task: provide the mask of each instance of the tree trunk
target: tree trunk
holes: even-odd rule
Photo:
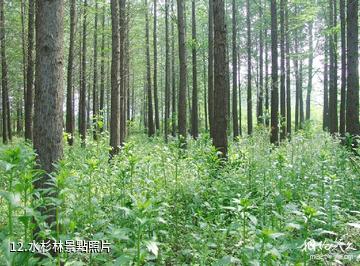
[[[157,0],[154,0],[154,30],[153,39],[154,59],[154,90],[155,118],[155,124],[156,130],[160,130],[159,110],[158,94],[157,77],[157,70],[158,66],[157,57]]]
[[[110,144],[111,148],[110,155],[111,157],[119,152],[120,142],[120,95],[119,72],[119,68],[120,50],[119,43],[120,45],[119,34],[119,9],[118,0],[111,0],[111,10],[112,32],[112,49],[111,72],[111,108],[110,131]]]
[[[250,19],[251,15],[250,10],[250,0],[247,0],[246,9],[247,7],[247,19],[246,17],[247,25],[247,62],[248,66],[247,73],[247,118],[248,130],[248,134],[251,135],[253,130],[252,113],[252,83],[251,85],[252,80],[251,67],[252,69],[251,58],[251,43],[252,45],[251,38],[251,23]]]
[[[310,120],[311,116],[311,96],[312,90],[313,70],[313,22],[310,22],[309,25],[309,57],[308,76],[307,96],[306,101],[306,120]]]
[[[260,26],[259,47],[260,50],[259,53],[259,87],[258,114],[258,124],[264,124],[264,113],[263,109],[264,105],[264,76],[263,78],[264,70],[263,71],[264,63],[264,38],[263,23],[262,21]],[[260,0],[259,13],[261,20],[263,16],[263,10],[262,3]]]
[[[93,116],[92,122],[93,126],[92,125],[93,131],[93,139],[96,141],[98,138],[97,134],[98,128],[97,124],[99,111],[98,102],[98,75],[97,64],[98,58],[97,60],[98,50],[97,51],[98,43],[97,39],[98,23],[98,5],[96,1],[95,3],[95,9],[94,30],[94,48],[93,61],[94,59],[93,65],[94,69],[93,70],[93,100],[92,105],[93,103],[93,112],[92,116]]]
[[[193,78],[192,105],[192,111],[191,115],[192,125],[191,129],[192,137],[195,139],[199,138],[198,137],[198,98],[197,77],[197,46],[196,25],[196,17],[195,4],[195,0],[192,0],[192,64]]]
[[[86,45],[87,25],[87,0],[84,0],[83,17],[83,29],[82,36],[83,34],[82,45],[82,79],[81,77],[82,82],[80,90],[79,116],[79,120],[80,124],[79,123],[81,141],[83,147],[85,144],[87,125],[87,120],[86,122],[87,114],[87,103],[86,96],[87,98],[87,93],[86,84],[87,86],[86,77],[86,64],[87,66],[86,57],[86,53],[87,49]]]
[[[169,129],[170,109],[170,65],[169,50],[170,50],[169,41],[169,0],[165,0],[165,53],[165,104],[165,117],[164,132],[165,142],[169,141],[168,140]]]
[[[359,70],[358,33],[358,0],[348,0],[347,7],[347,42],[348,52],[347,57],[348,69],[347,67],[348,74],[347,78],[348,82],[347,93],[347,112],[346,131],[353,136],[360,136],[359,111]]]
[[[233,135],[234,139],[239,136],[238,111],[238,107],[237,98],[238,100],[237,91],[237,33],[237,25],[236,20],[237,22],[236,13],[237,6],[235,0],[233,0],[232,3],[232,68],[233,72],[232,81],[233,85],[232,98],[232,108],[233,130]]]
[[[36,80],[34,119],[34,137],[33,135],[34,146],[37,156],[37,162],[40,169],[44,171],[41,177],[34,181],[34,189],[46,189],[44,193],[45,202],[53,202],[46,198],[57,197],[50,174],[55,170],[55,164],[63,157],[63,98],[64,90],[63,86],[64,74],[64,52],[63,48],[64,42],[64,1],[44,1],[38,0],[36,8]],[[56,216],[56,209],[54,205],[43,206],[38,209],[50,228],[54,231]],[[39,227],[35,232],[36,239],[39,239],[37,235]]]
[[[172,136],[175,137],[176,135],[176,95],[176,85],[175,64],[175,36],[174,23],[172,20],[171,25],[171,33],[172,37],[171,52],[171,66],[172,92],[171,91],[172,97],[172,101],[171,105],[172,113]],[[173,18],[175,16],[174,7],[174,0],[172,0],[171,5],[171,10]]]
[[[268,43],[266,40],[265,45],[265,109],[266,113],[265,118],[265,124],[268,128],[270,124],[269,114],[270,110],[270,101],[269,82],[269,50]],[[267,30],[265,30],[265,40],[267,37]]]
[[[119,0],[119,6],[120,20],[119,18],[120,28],[120,67],[119,71],[120,73],[120,145],[123,146],[125,142],[126,132],[126,91],[127,93],[126,84],[126,54],[125,50],[126,46],[126,4],[125,0]]]
[[[214,29],[213,0],[209,0],[208,17],[208,109],[209,121],[210,133],[210,137],[213,138],[215,125],[214,124]]]
[[[185,34],[185,22],[184,18],[185,0],[177,0],[178,25],[178,29],[179,53],[180,75],[179,93],[178,104],[178,127],[180,137],[186,140],[186,120],[187,116],[186,103],[187,79],[186,45]]]
[[[70,5],[70,35],[69,54],[68,58],[67,81],[67,85],[66,108],[66,131],[68,134],[67,140],[69,145],[73,145],[74,135],[74,129],[75,117],[73,107],[73,100],[74,96],[73,87],[73,74],[74,46],[75,33],[76,23],[76,0],[71,0]]]
[[[0,2],[0,31],[1,39],[1,60],[2,72],[2,76],[3,110],[3,139],[6,144],[8,140],[12,140],[11,118],[10,105],[9,95],[8,80],[8,69],[6,57],[6,47],[5,26],[4,3],[4,1],[2,0]],[[5,124],[4,122],[5,119]]]
[[[271,44],[272,50],[272,80],[271,103],[271,143],[277,145],[279,140],[278,141],[279,136],[278,119],[279,111],[278,113],[279,105],[278,80],[278,52],[277,47],[278,43],[277,20],[277,13],[276,0],[271,0],[271,40],[272,46]]]
[[[287,135],[290,136],[292,131],[292,127],[291,120],[292,118],[291,113],[291,79],[290,58],[290,43],[289,22],[289,15],[288,0],[285,0],[285,29],[286,49],[286,79],[286,113],[287,117],[286,120],[287,124],[286,128],[287,130]]]
[[[148,127],[148,136],[150,137],[154,136],[155,132],[153,113],[152,97],[151,80],[151,74],[150,55],[149,34],[149,25],[148,8],[148,4],[147,0],[145,0],[145,4],[146,12],[145,16],[146,22],[146,27],[145,32],[146,30],[146,37],[145,35],[146,41],[146,55],[147,81],[146,85],[147,91],[147,98],[148,104],[147,113],[148,117],[147,121]]]
[[[328,58],[329,44],[329,40],[327,39],[325,40],[324,49],[324,91],[323,98],[324,96],[323,103],[323,130],[328,132],[329,128],[329,62]]]
[[[286,137],[286,87],[285,80],[286,76],[285,69],[285,0],[280,0],[280,46],[281,54],[280,58],[281,62],[280,71],[280,116],[281,114],[280,120],[281,126],[280,135],[280,139],[281,141],[285,139]]]
[[[101,55],[100,80],[100,103],[99,110],[101,118],[102,123],[102,127],[100,128],[100,132],[103,132],[105,125],[104,121],[105,111],[104,113],[105,107],[105,16],[106,12],[105,8],[105,4],[103,5],[102,18],[102,29],[101,50]]]
[[[21,0],[21,18],[22,38],[22,42],[23,62],[23,98],[20,102],[19,104],[20,118],[20,125],[19,132],[20,134],[23,130],[23,120],[24,116],[23,107],[23,105],[25,109],[26,96],[26,92],[27,72],[27,60],[26,45],[25,26],[26,2],[25,0]]]
[[[214,122],[215,128],[214,132],[213,143],[217,150],[221,152],[221,157],[226,158],[227,156],[227,103],[226,92],[227,88],[226,67],[226,32],[225,15],[224,0],[214,0]]]
[[[339,128],[341,136],[345,137],[346,127],[346,25],[345,4],[346,0],[340,0],[340,8],[341,30],[341,93],[340,114],[340,128]]]

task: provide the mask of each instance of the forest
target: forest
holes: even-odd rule
[[[358,0],[0,0],[0,118],[0,266],[63,265],[69,266],[92,265],[190,265],[213,266],[240,265],[250,266],[281,265],[360,265],[360,156]]]

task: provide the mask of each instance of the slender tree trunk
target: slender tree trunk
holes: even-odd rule
[[[265,45],[265,108],[266,114],[265,123],[268,128],[270,124],[269,114],[270,110],[270,101],[269,82],[269,50],[268,43],[266,40]],[[265,30],[265,38],[267,38],[267,30]]]
[[[120,70],[119,68],[120,76],[120,143],[122,147],[125,143],[126,131],[126,94],[127,90],[126,88],[127,84],[126,79],[126,58],[127,56],[125,51],[126,47],[126,0],[119,0],[119,4],[120,20],[119,18],[120,28]]]
[[[280,59],[281,63],[280,70],[280,116],[281,114],[280,120],[281,126],[280,135],[280,139],[281,141],[285,139],[286,137],[286,87],[285,80],[286,76],[285,69],[285,0],[280,0],[280,48],[281,52]]]
[[[259,50],[260,48],[259,55],[259,88],[258,117],[258,124],[264,124],[264,113],[263,109],[264,105],[264,76],[263,78],[264,70],[263,71],[264,63],[264,40],[263,33],[264,35],[263,26],[263,21],[262,23],[263,15],[263,9],[261,0],[260,0],[259,11],[259,13],[261,21],[260,29],[259,44]]]
[[[98,101],[98,72],[97,68],[98,54],[98,39],[97,41],[98,35],[97,36],[98,26],[98,5],[96,1],[95,3],[95,9],[94,30],[94,48],[93,61],[94,59],[93,65],[94,69],[93,70],[93,90],[92,94],[93,98],[93,114],[92,125],[93,123],[92,129],[93,127],[93,139],[96,141],[98,138],[97,134],[98,130],[98,126],[97,125],[99,112]]]
[[[236,1],[234,0],[232,2],[232,68],[233,72],[232,81],[233,85],[232,98],[232,107],[233,129],[233,135],[234,139],[239,136],[238,112],[237,93],[237,33],[237,25],[236,20],[237,22],[236,11],[237,8]]]
[[[148,136],[150,137],[154,136],[155,132],[153,113],[152,97],[151,80],[151,74],[150,55],[149,34],[149,25],[148,4],[147,0],[145,0],[145,4],[146,12],[145,17],[146,23],[146,27],[145,32],[146,30],[146,37],[145,35],[146,41],[146,58],[147,64],[146,62],[147,68],[147,81],[146,85],[147,89],[147,97],[148,105],[147,112]]]
[[[337,74],[337,70],[336,46],[337,40],[336,35],[333,31],[330,35],[330,76],[329,99],[329,129],[331,134],[335,134],[338,130],[338,125],[337,94],[337,77],[336,79]],[[329,0],[329,25],[331,28],[336,26],[336,22],[334,19],[336,12],[334,8],[336,8],[336,1],[333,0]]]
[[[4,2],[5,1],[1,0],[0,3],[0,21],[1,49],[1,55],[2,77],[2,87],[3,97],[5,101],[3,101],[3,120],[5,116],[6,123],[5,121],[5,134],[4,143],[6,143],[8,139],[10,142],[12,139],[11,117],[10,106],[9,92],[8,83],[8,68],[6,54],[6,46],[5,25]]]
[[[348,0],[347,7],[347,52],[348,50],[347,59],[347,78],[348,82],[347,93],[347,111],[346,130],[350,135],[355,136],[360,136],[359,111],[359,58],[358,43],[359,45],[358,36],[358,0]]]
[[[179,93],[178,104],[178,121],[179,133],[180,137],[186,140],[186,120],[187,116],[186,103],[187,79],[186,45],[185,38],[185,25],[184,14],[185,4],[184,0],[177,0],[178,25],[178,29],[179,53],[180,75]]]
[[[154,81],[154,90],[155,118],[155,124],[156,130],[160,130],[159,110],[158,94],[157,77],[158,62],[157,61],[157,13],[157,0],[154,0],[154,30],[153,39],[154,59],[154,77],[153,75]]]
[[[24,119],[23,107],[23,105],[25,109],[26,96],[26,92],[27,72],[27,58],[26,43],[25,26],[26,6],[26,2],[25,0],[21,0],[21,18],[22,38],[22,42],[23,62],[23,98],[20,102],[19,104],[20,116],[20,125],[19,132],[20,134],[23,130],[23,117]]]
[[[203,56],[203,76],[204,94],[204,118],[205,126],[205,130],[207,133],[209,129],[208,122],[208,111],[207,104],[208,102],[207,91],[206,66],[206,56],[204,51]]]
[[[214,124],[214,29],[213,0],[209,0],[208,19],[208,110],[209,120],[210,134],[211,138],[213,138],[215,125]]]
[[[87,45],[86,47],[87,23],[87,0],[84,0],[83,9],[83,29],[82,36],[83,34],[82,45],[82,82],[80,92],[80,106],[79,113],[80,119],[79,117],[80,127],[79,125],[82,145],[84,146],[85,144],[87,125],[86,116],[87,118],[87,101],[86,99],[87,95],[87,91],[86,84],[87,86],[86,77],[86,65],[87,67],[86,57]]]
[[[104,120],[105,112],[105,16],[106,12],[105,7],[106,6],[104,3],[103,7],[102,16],[102,29],[101,50],[101,54],[100,79],[100,103],[99,110],[101,118],[102,126],[100,129],[100,132],[103,132],[105,125]]]
[[[192,105],[192,109],[191,118],[192,122],[191,133],[193,138],[196,139],[198,138],[198,98],[197,77],[197,46],[196,25],[196,17],[195,4],[195,0],[192,0],[192,38],[193,42],[192,49],[192,66],[193,76]]]
[[[171,25],[171,33],[172,37],[171,50],[171,70],[172,94],[172,101],[171,105],[172,111],[172,136],[175,137],[176,135],[176,95],[176,85],[175,64],[175,36],[174,23],[172,20]],[[171,10],[172,16],[175,16],[174,7],[174,0],[172,0],[171,3]]]
[[[310,22],[309,25],[309,55],[308,78],[307,94],[306,103],[306,120],[310,120],[311,116],[311,96],[312,90],[313,70],[313,22]]]
[[[52,1],[46,1],[38,0],[36,8],[36,81],[34,119],[34,148],[36,152],[38,165],[44,172],[41,176],[34,181],[34,189],[45,189],[45,192],[42,191],[45,202],[53,202],[48,199],[57,196],[50,173],[56,170],[54,165],[63,157],[63,100],[64,90],[63,86],[64,74],[64,51],[63,47],[64,41],[64,0]],[[56,209],[54,205],[38,207],[38,210],[45,219],[46,223],[54,233],[56,216]],[[39,240],[39,227],[35,231],[35,238]]]
[[[227,87],[226,82],[227,82],[226,73],[227,75],[226,66],[226,32],[225,15],[224,0],[214,0],[214,116],[215,128],[214,132],[213,143],[217,150],[221,152],[221,157],[227,158],[227,104],[226,91]]]
[[[252,76],[251,71],[252,67],[251,60],[251,43],[252,45],[251,38],[251,21],[250,4],[250,0],[247,0],[246,4],[247,12],[247,19],[246,17],[247,25],[247,62],[248,66],[247,73],[247,118],[248,130],[248,134],[251,135],[253,130],[252,113]]]
[[[288,0],[285,0],[285,29],[286,53],[285,58],[286,56],[286,113],[287,117],[286,119],[287,125],[286,127],[288,136],[290,136],[292,131],[292,125],[291,120],[292,118],[291,113],[292,115],[291,108],[291,79],[290,58],[290,43],[289,22],[289,15]]]
[[[119,9],[118,0],[111,0],[111,10],[112,32],[112,49],[111,72],[111,108],[110,131],[110,144],[111,148],[110,156],[116,155],[119,151],[120,143],[120,94],[119,71],[120,48],[119,29]]]
[[[34,26],[35,4],[35,0],[29,0],[28,27],[28,43],[27,74],[27,84],[25,104],[25,139],[31,141],[33,136],[33,96],[34,74],[34,62],[33,58],[34,42]]]
[[[299,98],[300,118],[300,129],[303,129],[304,124],[305,120],[304,111],[304,105],[303,88],[303,61],[301,58],[300,62],[299,73],[299,85],[300,83],[299,90],[299,94],[300,100]]]
[[[74,129],[75,117],[73,107],[73,100],[74,96],[73,87],[73,68],[74,62],[73,64],[74,56],[74,45],[76,22],[76,0],[71,0],[70,5],[70,41],[68,61],[67,78],[67,85],[66,108],[66,131],[68,134],[67,140],[69,145],[73,145],[74,135]]]
[[[346,33],[346,17],[345,12],[346,6],[345,8],[346,1],[344,0],[340,0],[340,9],[341,31],[341,93],[340,114],[340,132],[341,136],[345,136],[346,128],[346,74],[347,76],[346,67]]]
[[[165,123],[164,127],[165,141],[166,143],[168,140],[169,130],[170,108],[170,63],[169,52],[170,48],[169,43],[169,0],[165,0],[165,53],[165,104]]]
[[[242,136],[242,101],[241,84],[241,57],[240,52],[237,53],[238,59],[238,83],[239,91],[238,89],[239,105],[239,135]],[[239,45],[238,51],[240,50],[240,46]]]
[[[276,0],[271,0],[271,40],[272,46],[271,44],[272,50],[272,80],[271,103],[271,143],[277,145],[279,140],[279,130],[278,126],[279,104],[278,80],[278,52],[277,48],[278,44],[277,19],[277,11]]]
[[[329,63],[328,56],[329,44],[329,40],[327,39],[325,40],[324,49],[324,91],[323,98],[324,96],[323,103],[323,130],[326,131],[329,129]]]

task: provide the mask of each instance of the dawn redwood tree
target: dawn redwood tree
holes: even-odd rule
[[[100,132],[104,132],[103,131],[105,125],[104,121],[105,109],[105,9],[106,5],[104,4],[103,3],[102,19],[102,23],[101,52],[101,56],[100,77],[100,95],[99,110],[100,116],[102,123],[102,127],[100,128]]]
[[[28,7],[28,38],[27,61],[27,80],[26,85],[27,85],[26,89],[25,106],[25,139],[31,141],[33,136],[33,103],[34,71],[34,62],[33,58],[34,42],[34,28],[35,4],[35,0],[29,0]]]
[[[347,7],[347,83],[347,101],[346,132],[353,136],[360,136],[359,111],[359,58],[358,43],[359,45],[358,36],[358,0],[348,0]]]
[[[79,105],[79,126],[81,141],[81,142],[84,147],[85,143],[87,126],[87,109],[86,111],[87,101],[86,99],[87,95],[87,90],[86,85],[87,87],[86,76],[86,68],[87,64],[86,60],[87,56],[86,55],[87,47],[86,43],[87,37],[87,9],[88,7],[87,0],[84,0],[83,5],[83,20],[82,43],[82,69],[80,94]]]
[[[341,90],[340,111],[340,118],[339,131],[341,135],[341,136],[345,136],[346,126],[346,66],[346,55],[346,17],[345,12],[346,6],[345,8],[346,1],[344,0],[340,0],[340,10],[341,32]]]
[[[208,114],[209,118],[210,136],[213,137],[214,121],[214,27],[213,4],[213,0],[209,0],[208,13]]]
[[[280,114],[281,116],[280,121],[281,125],[280,136],[280,140],[284,140],[286,137],[286,87],[285,80],[286,76],[285,69],[285,0],[280,0],[280,55],[280,59],[281,63],[280,70]]]
[[[233,0],[232,3],[232,67],[233,71],[232,82],[233,87],[232,96],[232,107],[233,129],[233,134],[234,140],[239,134],[239,130],[238,109],[238,105],[237,98],[238,100],[237,91],[237,33],[237,25],[236,20],[237,22],[236,11],[237,9],[236,0]]]
[[[23,99],[19,101],[18,108],[19,112],[20,110],[20,119],[21,121],[18,120],[18,127],[17,125],[18,130],[18,134],[20,134],[23,130],[23,120],[24,116],[23,107],[25,110],[25,105],[22,105],[25,103],[26,99],[26,87],[27,87],[26,83],[27,79],[26,75],[27,69],[27,64],[26,41],[25,30],[26,2],[25,0],[21,0],[21,29],[22,49],[22,55],[23,63],[22,61],[23,66],[22,71],[23,69]]]
[[[119,36],[119,0],[111,0],[111,7],[112,41],[112,47],[111,70],[111,108],[110,131],[110,147],[111,145],[110,157],[111,157],[119,152],[120,142],[120,95],[119,72],[119,61],[120,57]]]
[[[149,28],[149,21],[148,8],[148,4],[147,0],[145,0],[145,4],[146,12],[145,16],[146,26],[145,30],[146,48],[146,69],[147,73],[146,75],[147,101],[148,101],[147,112],[148,136],[150,137],[154,136],[155,132],[154,120],[153,115],[152,95],[151,80],[151,70],[150,59]]]
[[[248,65],[247,72],[247,108],[248,134],[251,135],[253,130],[252,113],[252,83],[251,85],[252,79],[252,71],[251,56],[252,58],[251,51],[251,21],[250,16],[251,18],[250,0],[247,0],[246,4],[247,16],[246,14],[247,34],[247,67]]]
[[[63,157],[63,100],[64,90],[63,86],[64,76],[64,0],[52,1],[37,0],[36,5],[36,64],[34,114],[34,133],[33,138],[34,146],[37,156],[37,162],[40,169],[43,170],[42,175],[34,181],[34,190],[40,190],[45,198],[58,196],[54,191],[54,183],[50,175],[55,169],[55,164]],[[45,221],[52,230],[55,230],[56,210],[55,205],[49,205],[38,208],[39,212],[46,217]],[[35,237],[38,237],[38,227],[35,231]],[[47,189],[53,188],[51,191]]]
[[[323,102],[323,129],[324,131],[328,131],[329,127],[329,58],[328,54],[329,46],[329,42],[328,37],[325,41],[324,48],[324,73],[323,71],[324,77],[323,76],[324,81],[324,85]]]
[[[193,77],[192,81],[193,85],[192,98],[192,105],[191,122],[192,120],[191,129],[191,133],[193,138],[196,139],[198,138],[198,98],[197,77],[197,46],[196,25],[196,21],[195,0],[192,0],[192,69]]]
[[[98,55],[98,39],[97,41],[98,35],[97,36],[98,28],[98,4],[96,0],[95,2],[95,9],[94,30],[94,37],[93,62],[93,96],[93,102],[92,100],[93,108],[93,120],[92,118],[93,127],[92,125],[93,131],[93,139],[96,140],[98,139],[97,132],[98,131],[97,120],[99,112],[98,101],[98,71],[97,67]]]
[[[127,57],[125,49],[126,49],[126,0],[119,0],[119,26],[120,36],[119,34],[120,42],[120,61],[119,65],[120,95],[120,145],[123,146],[125,142],[126,132],[126,96],[127,92],[126,85],[127,87],[126,68],[126,57]]]
[[[66,133],[68,133],[67,139],[69,146],[73,145],[74,137],[75,118],[74,109],[74,93],[73,89],[74,83],[73,85],[74,52],[75,35],[76,23],[76,0],[70,0],[70,36],[69,51],[68,60],[67,79],[67,83],[66,106]]]
[[[159,108],[158,93],[158,86],[157,82],[158,70],[158,62],[157,41],[157,0],[154,0],[154,6],[153,4],[154,12],[154,20],[153,35],[154,63],[154,67],[153,71],[154,71],[153,77],[154,81],[154,101],[155,107],[154,105],[155,113],[155,126],[157,131],[160,130]]]
[[[260,48],[259,55],[259,87],[258,108],[258,124],[264,124],[264,113],[263,109],[264,103],[264,76],[263,78],[264,70],[264,40],[263,19],[263,9],[261,0],[259,2],[259,10],[260,22],[259,45],[259,50]]]
[[[278,125],[279,105],[278,79],[278,42],[277,19],[277,5],[276,0],[271,0],[271,43],[272,65],[272,71],[271,78],[272,76],[271,105],[271,137],[270,139],[273,144],[277,145],[279,140],[279,129]]]
[[[225,13],[224,0],[213,0],[214,6],[213,5],[214,11],[214,126],[215,126],[213,139],[213,143],[217,150],[221,152],[221,157],[226,158],[227,156],[227,99],[226,94],[227,86],[226,82],[227,82],[226,74],[228,73],[226,70],[226,34]]]
[[[312,90],[313,70],[313,62],[314,58],[313,53],[314,55],[313,46],[313,21],[311,21],[308,26],[309,32],[308,30],[309,38],[309,51],[308,62],[309,60],[308,67],[308,83],[307,87],[306,106],[306,120],[310,120],[311,116],[311,96]]]
[[[169,40],[169,0],[165,0],[165,105],[164,130],[165,142],[169,141],[168,140],[169,130],[170,108],[170,59],[169,55],[170,51]]]
[[[178,30],[179,54],[180,74],[178,100],[178,126],[179,134],[181,138],[186,139],[186,120],[187,116],[186,105],[187,80],[187,72],[186,51],[185,28],[185,21],[184,17],[185,1],[183,0],[177,0],[178,25]]]
[[[172,115],[171,113],[171,118],[172,128],[171,126],[172,136],[175,137],[176,135],[176,100],[177,96],[176,89],[176,84],[175,63],[175,31],[174,22],[175,21],[171,20],[171,40],[172,38],[171,45],[171,109]],[[175,17],[174,6],[174,1],[176,0],[172,0],[171,3],[171,13],[173,17]]]
[[[291,79],[290,58],[290,45],[291,39],[290,41],[289,24],[289,15],[288,0],[285,0],[285,4],[284,2],[285,8],[285,39],[286,45],[285,43],[286,70],[286,119],[287,125],[286,127],[287,135],[290,136],[292,131],[292,125],[291,121],[292,117],[291,106]]]

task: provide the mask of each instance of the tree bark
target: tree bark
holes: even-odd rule
[[[185,23],[184,17],[185,1],[183,0],[177,0],[178,25],[178,30],[179,54],[180,74],[178,106],[178,127],[180,137],[183,138],[183,141],[186,140],[186,123],[187,117],[186,102],[187,80],[187,64],[186,60],[187,56],[186,57]]]
[[[340,128],[339,128],[341,136],[345,136],[346,128],[346,77],[347,73],[346,70],[347,66],[346,65],[346,31],[346,21],[345,8],[346,10],[345,4],[346,0],[340,0],[340,9],[341,31],[341,92],[340,113]]]
[[[309,59],[308,74],[308,83],[307,88],[306,107],[306,120],[310,120],[311,116],[311,96],[312,90],[313,70],[313,24],[312,20],[309,24],[309,54],[308,61]]]
[[[214,29],[213,0],[209,0],[208,17],[208,109],[209,121],[210,133],[210,137],[213,138],[214,134],[214,126],[215,128],[214,121]]]
[[[165,117],[164,132],[165,142],[169,141],[168,140],[169,130],[170,108],[170,62],[169,53],[170,49],[169,42],[169,0],[165,0],[165,53],[165,104]]]
[[[67,140],[69,145],[73,145],[74,137],[74,128],[75,118],[73,106],[73,100],[74,96],[73,87],[73,81],[74,49],[76,21],[76,0],[70,0],[70,35],[69,54],[68,58],[67,81],[67,85],[66,108],[66,131],[68,134]]]
[[[97,126],[99,110],[98,103],[98,71],[97,67],[98,55],[98,39],[97,41],[98,36],[97,34],[98,28],[98,5],[96,0],[95,2],[95,9],[94,30],[94,48],[93,61],[94,59],[93,66],[93,90],[92,94],[93,98],[92,105],[93,103],[93,112],[92,116],[93,116],[92,122],[93,126],[92,125],[93,131],[93,139],[96,141],[98,138],[97,134],[98,130],[98,124]]]
[[[83,147],[85,144],[87,125],[87,90],[86,85],[87,87],[86,76],[86,68],[87,64],[86,59],[86,54],[87,48],[86,44],[87,26],[87,0],[84,0],[83,9],[83,28],[82,37],[83,35],[82,42],[82,79],[81,77],[82,82],[80,91],[79,110],[79,119],[80,125],[79,123],[80,134],[82,145]]]
[[[290,136],[292,131],[292,127],[291,120],[292,118],[291,113],[292,115],[291,108],[291,84],[290,53],[290,45],[291,43],[289,29],[289,15],[288,0],[285,0],[285,43],[286,41],[285,48],[286,52],[285,50],[286,56],[285,54],[286,62],[286,114],[287,118],[286,119],[287,125],[286,127],[287,135]]]
[[[285,0],[280,0],[280,46],[281,54],[280,59],[281,63],[280,70],[280,116],[281,114],[280,121],[281,126],[280,135],[280,139],[281,141],[285,139],[286,137],[286,87],[285,80],[286,76],[285,69]]]
[[[227,103],[226,92],[227,88],[226,67],[226,32],[225,15],[224,0],[213,0],[214,6],[214,116],[215,128],[214,132],[213,143],[217,150],[221,153],[221,157],[226,158],[227,156]]]
[[[237,85],[237,25],[236,20],[237,22],[236,11],[237,8],[236,1],[234,0],[232,2],[232,71],[233,69],[232,78],[233,87],[232,96],[232,108],[233,130],[233,135],[234,139],[239,136],[238,103],[237,98],[238,100]]]
[[[105,3],[103,3],[102,20],[102,29],[101,50],[101,56],[100,77],[100,103],[99,110],[102,123],[102,127],[100,128],[100,132],[103,132],[105,125],[104,120],[105,112],[105,13],[106,15],[105,7]]]
[[[158,93],[157,79],[158,65],[157,59],[158,55],[157,50],[157,0],[154,0],[154,30],[153,39],[154,59],[154,90],[155,118],[155,124],[156,130],[160,130],[159,108]]]
[[[198,98],[197,77],[197,46],[196,25],[196,21],[195,0],[192,0],[192,69],[193,77],[192,84],[193,82],[192,98],[192,105],[191,122],[192,120],[191,133],[193,138],[196,139],[198,138]]]
[[[63,98],[64,90],[63,86],[64,74],[64,52],[63,48],[64,40],[64,1],[46,1],[38,0],[36,11],[36,67],[34,123],[34,148],[37,154],[37,161],[39,168],[44,171],[41,177],[34,181],[34,189],[52,189],[39,192],[44,193],[45,201],[50,202],[48,198],[57,196],[54,190],[52,179],[50,175],[55,169],[55,164],[63,157]],[[56,214],[56,209],[53,205],[38,208],[40,212],[46,218],[46,222],[53,231],[54,229]],[[38,237],[36,233],[39,230],[35,230],[35,236]]]
[[[271,103],[271,137],[270,139],[272,144],[278,145],[279,132],[278,123],[278,119],[279,111],[278,113],[279,105],[278,82],[278,52],[277,47],[278,43],[277,20],[277,11],[276,0],[271,0],[271,40],[272,46],[271,44],[272,58],[272,80]]]
[[[359,111],[359,58],[358,43],[359,45],[358,36],[358,0],[348,0],[347,7],[347,52],[348,50],[347,59],[348,63],[347,74],[347,79],[348,83],[347,88],[347,111],[346,130],[350,135],[355,136],[360,136]]]
[[[247,25],[247,63],[248,67],[247,72],[247,118],[248,130],[248,134],[251,135],[253,130],[252,113],[252,76],[251,71],[252,67],[251,60],[251,30],[251,23],[250,16],[251,18],[250,4],[250,0],[247,0],[246,4],[247,12],[247,19],[246,17]]]

